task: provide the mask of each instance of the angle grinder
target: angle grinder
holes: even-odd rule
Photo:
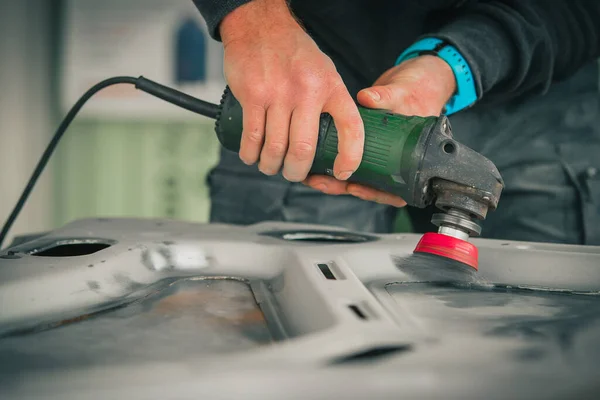
[[[488,211],[496,209],[503,186],[503,181],[495,165],[487,158],[454,140],[447,116],[433,117],[406,116],[377,109],[370,109],[357,106],[364,124],[365,138],[363,158],[359,167],[348,181],[362,184],[400,196],[410,206],[422,208],[434,204],[441,212],[433,215],[432,223],[440,228],[437,233],[425,233],[414,251],[418,253],[426,253],[453,259],[476,269],[478,264],[476,247],[467,241],[469,237],[479,235],[482,229],[477,222],[485,219]],[[239,152],[243,126],[242,109],[228,87],[223,94],[216,118],[216,133],[221,144],[230,151]],[[338,133],[332,117],[324,112],[321,116],[315,157],[310,173],[333,176],[333,163],[338,151]]]

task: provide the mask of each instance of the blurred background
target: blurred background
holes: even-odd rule
[[[0,219],[4,221],[17,199],[60,119],[83,93],[96,82],[115,75],[142,75],[211,101],[218,101],[225,85],[222,75],[222,47],[209,38],[200,15],[190,0],[0,0],[0,199]],[[218,143],[214,135],[212,121],[166,104],[123,84],[101,92],[88,103],[66,134],[12,231],[12,235],[45,230],[62,225],[74,219],[92,216],[119,216],[164,217],[201,221],[207,221],[209,206],[205,175],[217,160]]]
[[[0,0],[0,189],[0,221],[4,222],[62,117],[86,90],[103,79],[118,75],[144,76],[206,100],[218,102],[225,84],[222,72],[222,46],[209,37],[203,20],[190,0]],[[125,85],[119,85],[102,91],[89,102],[70,127],[15,225],[6,243],[19,234],[45,231],[79,218],[104,216],[162,217],[207,222],[209,210],[208,189],[205,182],[206,173],[218,160],[218,144],[211,120],[176,108]],[[410,229],[401,215],[398,230]]]

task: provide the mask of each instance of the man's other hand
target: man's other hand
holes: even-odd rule
[[[358,93],[358,100],[361,105],[370,108],[383,109],[409,116],[438,116],[447,102],[456,90],[456,82],[450,66],[443,60],[435,56],[427,55],[408,60],[388,70],[376,81],[372,87],[364,89]],[[305,184],[325,193],[335,195],[350,194],[365,200],[401,207],[407,203],[399,197],[358,184],[341,181],[331,177],[314,175],[305,180]]]

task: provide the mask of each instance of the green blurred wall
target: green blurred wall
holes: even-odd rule
[[[216,163],[218,154],[218,142],[214,134],[213,122],[199,117],[198,122],[101,121],[85,119],[76,120],[65,136],[58,152],[55,167],[56,202],[55,219],[58,226],[78,218],[104,216],[163,217],[196,221],[207,221],[209,212],[208,189],[205,182],[206,173]]]

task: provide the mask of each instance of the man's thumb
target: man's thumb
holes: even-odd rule
[[[357,98],[358,102],[363,106],[369,108],[373,108],[391,110],[393,109],[395,105],[394,96],[393,92],[389,86],[374,86],[362,90],[358,93]]]

